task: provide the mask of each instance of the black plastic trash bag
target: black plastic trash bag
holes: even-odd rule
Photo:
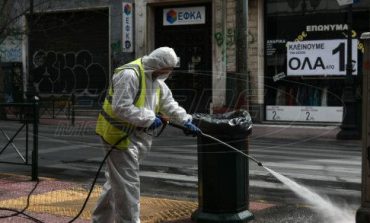
[[[197,222],[209,222],[232,223],[236,222],[245,223],[254,218],[253,214],[248,210],[249,206],[249,161],[246,157],[224,145],[202,134],[197,137],[198,165],[198,209],[192,214],[192,219]],[[248,154],[248,137],[252,130],[252,123],[251,118],[248,112],[244,110],[230,112],[221,114],[193,114],[194,123],[198,125],[202,132],[212,136],[234,147],[243,153]]]
[[[213,135],[223,135],[228,134],[226,135],[237,137],[241,135],[250,135],[252,128],[252,122],[251,117],[248,111],[244,110],[238,110],[234,111],[221,114],[209,114],[199,113],[193,114],[193,122],[205,133]]]

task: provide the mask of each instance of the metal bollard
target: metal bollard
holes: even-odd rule
[[[39,106],[38,99],[35,99],[33,103],[33,141],[32,160],[32,180],[34,181],[38,180],[38,134],[39,114]]]

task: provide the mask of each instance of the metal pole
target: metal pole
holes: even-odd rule
[[[71,116],[72,116],[71,118],[72,126],[76,125],[75,124],[75,104],[76,100],[75,95],[76,94],[72,93],[72,107]]]
[[[347,58],[346,75],[347,79],[353,81],[352,74],[352,38],[353,16],[352,9],[352,5],[351,3],[348,7],[348,19],[347,17],[348,22],[347,39]]]
[[[52,102],[52,119],[55,119],[55,105],[56,97],[55,99],[53,95],[51,98]]]
[[[249,92],[248,85],[248,78],[249,80],[248,73],[247,60],[248,44],[247,40],[248,24],[248,0],[237,0],[236,3],[236,61],[236,70],[237,76],[233,78],[237,78],[236,86],[237,98],[244,97],[239,93],[245,92]],[[249,103],[248,99],[245,103]],[[246,97],[249,94],[247,93]],[[247,106],[249,105],[244,105]]]
[[[353,67],[352,66],[352,28],[353,24],[352,13],[352,4],[348,4],[347,17],[348,28],[347,33],[347,55],[346,74],[344,90],[343,95],[343,101],[344,105],[342,125],[340,126],[341,130],[337,135],[337,139],[360,139],[360,135],[356,123],[356,104],[355,93],[354,82],[352,74]]]
[[[39,109],[38,102],[35,98],[33,106],[33,141],[32,160],[32,180],[34,181],[38,180],[38,133],[39,115]]]
[[[23,120],[25,121],[26,129],[26,158],[25,156],[26,160],[26,164],[28,164],[29,160],[29,131],[28,133],[29,129],[29,123],[28,119]]]
[[[248,0],[238,0],[236,3],[236,16],[237,14],[236,21],[236,47],[236,54],[237,58],[236,63],[236,70],[238,73],[247,74],[247,31],[248,9]]]
[[[363,145],[362,154],[362,180],[361,207],[357,210],[356,217],[356,223],[366,223],[370,222],[370,32],[362,34],[361,39],[364,39],[365,46],[365,50],[363,60],[363,102],[362,119],[363,123],[362,140]]]
[[[26,90],[26,97],[28,101],[31,101],[35,93],[34,91],[33,82],[33,78],[31,74],[33,60],[32,59],[32,52],[31,43],[33,27],[34,6],[34,0],[30,0],[30,5],[28,21],[28,72],[28,76]]]

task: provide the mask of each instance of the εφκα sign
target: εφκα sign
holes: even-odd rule
[[[122,22],[122,52],[133,52],[133,7],[132,3],[123,2],[122,5],[123,6],[122,17],[123,21]]]
[[[307,41],[287,42],[287,76],[323,75],[321,76],[330,75],[346,75],[347,49],[347,39],[338,39],[336,40],[323,40]],[[357,73],[358,61],[357,63],[358,54],[357,47],[358,43],[358,39],[352,39],[352,68],[353,66],[352,74],[356,75]]]
[[[184,25],[205,24],[206,20],[205,18],[206,14],[204,5],[199,7],[195,7],[173,8],[168,8],[163,10],[163,26]]]

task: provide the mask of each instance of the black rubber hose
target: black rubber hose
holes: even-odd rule
[[[43,223],[42,221],[29,215],[25,213],[24,213],[28,208],[30,204],[30,198],[33,193],[36,189],[39,183],[39,180],[37,180],[37,181],[33,188],[28,195],[27,198],[26,206],[20,211],[16,210],[17,209],[5,208],[1,207],[0,210],[8,211],[14,213],[9,215],[0,216],[0,219],[2,219],[14,217],[19,215],[23,215],[30,219],[31,220],[38,223]]]

